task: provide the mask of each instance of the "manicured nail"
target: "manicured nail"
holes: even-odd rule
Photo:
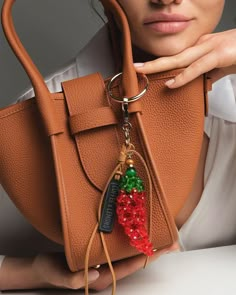
[[[93,282],[98,279],[99,275],[99,272],[93,269],[91,270],[89,270],[88,275],[88,281],[89,283]]]
[[[173,79],[169,80],[164,84],[168,87],[174,84],[175,80]]]
[[[134,63],[134,66],[137,68],[143,67],[144,65],[144,63]]]

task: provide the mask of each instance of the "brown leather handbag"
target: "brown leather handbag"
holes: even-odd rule
[[[138,100],[131,102],[126,99],[125,104],[123,98],[135,98],[147,88],[145,77],[136,75],[132,61],[132,51],[130,35],[127,19],[120,5],[114,0],[101,0],[108,14],[119,22],[123,38],[123,75],[104,81],[98,73],[62,83],[63,92],[50,93],[41,75],[25,50],[14,29],[11,13],[14,0],[5,0],[2,11],[2,24],[9,43],[31,80],[35,93],[34,98],[0,109],[0,181],[9,196],[18,208],[35,228],[50,239],[64,246],[69,269],[74,272],[85,267],[106,263],[110,259],[114,261],[140,254],[138,250],[130,245],[127,236],[116,219],[112,233],[102,233],[98,230],[101,214],[103,197],[114,174],[124,141],[124,135],[120,124],[123,120],[124,106],[128,106],[129,123],[132,124],[131,139],[136,152],[142,155],[135,160],[137,170],[144,180],[147,192],[146,210],[149,217],[146,225],[149,230],[154,248],[158,250],[170,247],[178,238],[174,219],[184,203],[191,189],[199,157],[203,134],[204,114],[206,110],[206,81],[203,75],[180,89],[170,90],[163,83],[174,76],[181,70],[148,75],[149,86],[145,94]]]

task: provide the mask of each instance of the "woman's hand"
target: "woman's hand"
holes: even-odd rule
[[[64,255],[56,254],[41,254],[35,257],[33,264],[33,271],[36,275],[39,281],[43,283],[44,287],[53,288],[80,289],[84,287],[84,271],[80,271],[73,273],[68,269]],[[116,279],[119,280],[130,275],[143,267],[145,261],[145,257],[140,255],[136,257],[123,260],[119,262],[113,263],[113,265],[116,275]],[[98,269],[96,270],[92,268],[89,271],[89,288],[97,291],[102,290],[109,286],[112,282],[112,279],[109,267],[107,265],[103,265]],[[150,259],[150,261],[155,260],[163,254],[179,249],[179,245],[175,242],[170,248],[156,252]]]
[[[50,254],[39,254],[34,257],[12,257],[6,256],[3,261],[0,271],[0,290],[10,290],[33,289],[58,288],[69,289],[78,289],[84,286],[84,273],[83,271],[72,273],[67,266],[65,257],[63,253],[54,253]],[[93,269],[89,269],[89,281],[94,282],[99,277],[99,273]]]
[[[84,271],[80,271],[72,273],[67,266],[65,257],[63,253],[56,253],[52,254],[39,254],[34,257],[10,257],[6,256],[0,270],[0,290],[9,290],[53,288],[72,289],[80,289],[84,288]],[[120,261],[113,264],[117,280],[119,280],[135,272],[143,267],[146,258],[142,255],[135,257]],[[89,271],[89,288],[96,290],[103,290],[112,283],[112,279],[110,271],[107,265],[103,265],[97,270],[90,268]],[[174,243],[170,248],[156,252],[150,259],[151,262],[164,254],[179,249],[178,243]]]
[[[141,64],[135,64],[136,71],[141,73],[148,74],[170,70],[180,68],[187,68],[180,74],[174,79],[167,81],[166,84],[169,88],[177,88],[186,84],[202,74],[207,73],[212,80],[213,83],[224,76],[234,73],[236,73],[236,29],[232,29],[227,31],[205,35],[200,38],[194,46],[186,49],[177,55],[166,57],[162,57],[152,61]]]
[[[37,281],[42,285],[42,288],[51,288],[74,289],[79,289],[84,287],[84,271],[72,272],[69,269],[67,265],[66,260],[64,253],[52,253],[48,254],[38,254],[34,259],[32,266],[32,271],[35,275],[37,277]],[[99,276],[99,272],[94,269],[89,269],[88,277],[89,283],[93,282],[97,280]]]
[[[113,263],[113,265],[115,272],[117,281],[122,279],[130,275],[143,268],[145,260],[145,257],[142,255],[140,255],[135,257],[126,259],[119,262]],[[104,289],[108,287],[112,283],[112,279],[110,271],[108,267],[109,266],[103,266],[98,270],[100,274],[100,275],[98,279],[94,283],[90,284],[90,288],[99,291]],[[180,250],[179,249],[179,244],[176,242],[170,247],[166,249],[156,252],[153,256],[149,258],[149,262],[151,262],[157,259],[162,255],[171,252]]]

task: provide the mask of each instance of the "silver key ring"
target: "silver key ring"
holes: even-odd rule
[[[109,96],[116,101],[120,103],[123,103],[124,101],[124,97],[113,96],[112,89],[111,89],[115,80],[123,74],[123,72],[121,72],[112,77],[111,80],[109,82],[107,87]],[[146,75],[142,75],[145,79],[146,80],[146,84],[143,90],[138,94],[134,96],[126,98],[125,99],[129,101],[127,102],[133,102],[137,100],[143,96],[146,92],[148,88],[149,84],[149,81]]]

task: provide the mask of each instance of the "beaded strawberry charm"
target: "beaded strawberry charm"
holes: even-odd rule
[[[134,161],[130,158],[125,161],[128,166],[124,176],[121,177],[120,184],[120,189],[119,194],[117,198],[117,206],[116,211],[118,219],[119,224],[124,227],[125,234],[129,237],[131,246],[135,247],[138,251],[143,253],[148,256],[152,256],[154,252],[153,250],[153,246],[149,239],[148,233],[145,227],[146,217],[146,211],[145,204],[146,194],[144,190],[143,182],[138,176],[136,170],[133,165]]]
[[[139,153],[135,151],[134,145],[131,142],[130,132],[132,128],[132,124],[129,120],[129,104],[138,100],[145,94],[148,88],[148,80],[146,76],[142,75],[146,82],[144,89],[136,95],[131,97],[118,97],[113,94],[112,88],[114,81],[120,77],[123,73],[119,73],[111,79],[108,85],[108,93],[111,98],[122,105],[123,119],[122,129],[124,133],[125,141],[124,145],[122,147],[118,167],[107,189],[104,199],[100,223],[99,230],[103,232],[110,233],[112,230],[114,222],[114,212],[116,212],[118,222],[124,229],[125,234],[129,237],[130,245],[136,248],[138,251],[143,253],[148,256],[152,256],[154,252],[153,246],[150,240],[146,227],[145,228],[147,214],[145,206],[146,200],[146,195],[142,179],[137,174],[132,157],[134,153],[143,159]],[[123,174],[123,167],[126,163],[127,167],[125,174]]]

